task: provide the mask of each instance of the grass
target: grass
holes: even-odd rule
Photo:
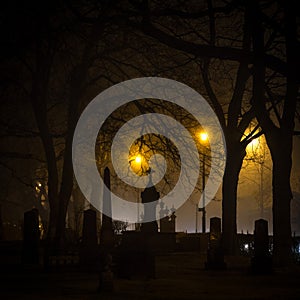
[[[225,258],[229,269],[221,271],[208,271],[204,269],[205,256],[194,253],[176,253],[168,255],[156,256],[156,279],[148,280],[137,279],[133,280],[114,279],[114,293],[97,293],[98,281],[98,274],[66,270],[59,272],[46,273],[39,269],[2,269],[0,277],[1,299],[28,299],[32,300],[41,299],[69,299],[92,300],[96,299],[123,300],[129,299],[150,300],[160,300],[229,299],[270,299],[274,300],[285,299],[300,299],[300,269],[296,267],[292,270],[283,272],[275,271],[273,275],[259,276],[253,276],[248,273],[249,259],[244,257],[229,257]]]

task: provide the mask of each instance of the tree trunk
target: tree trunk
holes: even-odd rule
[[[275,266],[289,266],[292,262],[292,246],[291,229],[290,206],[292,195],[290,184],[290,179],[292,163],[291,154],[292,156],[292,135],[289,136],[281,134],[277,134],[275,142],[273,142],[275,136],[269,138],[269,142],[273,163],[273,182],[272,180],[273,191],[273,262]]]
[[[56,156],[52,137],[49,128],[47,114],[47,103],[48,93],[49,75],[52,62],[48,55],[44,53],[39,43],[37,43],[36,66],[36,68],[33,80],[31,95],[31,101],[38,129],[39,129],[41,139],[47,163],[48,177],[48,197],[50,209],[48,233],[47,234],[47,238],[50,242],[54,239],[56,228],[56,222],[58,214],[58,172],[56,162]]]
[[[56,236],[55,238],[58,248],[63,249],[65,237],[65,223],[68,205],[73,189],[73,175],[72,152],[72,148],[73,136],[79,116],[79,110],[82,99],[86,91],[88,79],[88,72],[92,62],[95,58],[93,55],[98,41],[103,29],[103,25],[96,21],[93,25],[91,32],[87,40],[79,63],[74,68],[71,73],[70,92],[68,116],[67,134],[65,142],[65,147],[64,160],[61,185],[59,196],[59,212],[57,221]]]
[[[226,136],[227,148],[227,157],[225,170],[223,178],[222,195],[223,195],[222,206],[222,239],[223,249],[226,255],[233,255],[237,254],[237,226],[236,222],[237,218],[237,190],[239,175],[242,166],[243,160],[246,154],[245,150],[238,139],[236,139],[231,135],[230,137]]]
[[[73,187],[73,176],[72,153],[72,145],[73,137],[76,125],[78,118],[78,106],[81,100],[83,93],[83,89],[82,84],[86,79],[85,77],[87,73],[88,67],[86,64],[82,64],[74,70],[76,79],[72,82],[71,87],[72,89],[70,102],[69,106],[68,121],[68,128],[67,135],[65,141],[65,148],[63,168],[62,175],[60,191],[59,196],[59,211],[56,222],[56,233],[55,235],[56,245],[58,249],[64,249],[65,233],[65,225],[67,211],[70,197],[72,193]],[[77,72],[79,72],[81,76],[77,77]]]
[[[56,235],[55,237],[58,249],[64,249],[65,233],[65,224],[68,206],[70,198],[72,193],[73,187],[73,176],[72,153],[72,145],[73,135],[77,119],[77,114],[73,114],[72,121],[68,121],[71,126],[68,127],[68,131],[66,140],[64,161],[61,187],[59,197],[59,211],[56,222]]]
[[[266,139],[268,145],[272,156],[273,166],[273,236],[274,242],[273,246],[274,250],[273,256],[275,265],[281,267],[285,267],[289,265],[292,260],[291,244],[290,204],[292,197],[290,185],[290,178],[292,163],[292,154],[294,122],[298,87],[297,82],[297,74],[298,48],[296,27],[295,3],[291,2],[292,6],[282,1],[285,11],[285,34],[287,65],[287,84],[286,95],[281,119],[279,121],[280,129],[274,124],[265,108],[264,86],[265,80],[264,39],[264,35],[260,18],[252,24],[253,49],[255,61],[254,65],[253,88],[253,102],[258,120],[265,133]],[[249,2],[253,19],[260,14],[258,0]]]

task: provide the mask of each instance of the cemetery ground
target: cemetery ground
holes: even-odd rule
[[[169,300],[185,299],[300,299],[300,266],[296,266],[291,269],[283,270],[275,270],[271,275],[253,275],[249,273],[250,257],[224,257],[227,264],[227,270],[205,270],[204,266],[206,259],[206,255],[195,252],[177,252],[156,256],[156,279],[144,280],[140,278],[124,279],[114,278],[114,292],[97,292],[98,282],[98,274],[94,272],[81,271],[76,267],[67,266],[51,270],[46,272],[42,267],[23,267],[19,264],[11,264],[8,258],[1,257],[0,285],[1,289],[0,299],[4,300],[9,299],[76,299],[85,300],[104,299],[129,300],[140,299],[144,300],[153,299]]]

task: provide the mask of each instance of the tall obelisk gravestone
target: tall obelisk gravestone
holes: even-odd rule
[[[141,225],[141,230],[133,232],[128,231],[124,233],[119,250],[118,272],[120,277],[127,278],[155,278],[155,241],[158,235],[158,225],[156,221],[156,204],[150,203],[159,199],[159,194],[154,186],[150,177],[148,185],[141,194],[142,202],[144,206],[144,220],[152,220],[154,221],[143,223]]]
[[[153,202],[158,200],[160,196],[152,182],[152,177],[150,172],[150,177],[148,185],[145,189],[141,194],[142,202],[144,205],[144,220],[152,220],[154,221],[146,222],[142,223],[141,228],[141,243],[140,247],[143,249],[141,253],[139,253],[139,264],[144,267],[140,268],[141,274],[147,278],[155,278],[155,256],[153,246],[154,236],[158,235],[158,225],[156,219],[156,207],[157,205]]]

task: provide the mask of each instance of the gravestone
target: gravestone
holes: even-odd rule
[[[139,265],[140,271],[141,276],[148,278],[155,278],[155,257],[151,241],[153,242],[153,235],[157,235],[158,231],[158,225],[156,219],[156,205],[150,202],[157,201],[160,197],[160,195],[153,184],[152,179],[151,172],[150,177],[148,185],[145,189],[141,194],[142,203],[144,204],[144,219],[154,219],[154,221],[142,223],[141,228],[141,234],[142,236],[140,248],[141,250],[137,255],[138,259],[137,264]]]
[[[159,199],[159,194],[153,184],[150,176],[149,184],[141,194],[142,202],[144,205],[144,218],[155,220],[147,223],[142,223],[140,232],[127,232],[123,237],[120,247],[118,262],[118,273],[120,277],[131,279],[133,278],[146,279],[155,278],[155,241],[157,241],[158,233],[158,225],[156,220],[156,205],[150,204],[151,202]]]
[[[34,265],[39,263],[39,241],[40,237],[39,224],[39,215],[38,210],[34,208],[34,209],[31,210],[24,213],[24,223],[23,240],[22,263],[25,264],[30,264]]]
[[[170,232],[175,233],[176,231],[176,218],[175,211],[173,211],[170,217]]]
[[[95,267],[97,260],[97,234],[96,215],[96,211],[92,209],[84,210],[83,225],[82,236],[82,240],[80,248],[80,265],[85,268],[91,269],[95,268]]]
[[[224,255],[222,247],[222,242],[221,223],[221,219],[217,217],[214,217],[210,219],[210,229],[208,246],[207,257],[207,261],[205,264],[205,268],[208,269],[225,269],[226,265],[224,261]]]
[[[161,218],[159,222],[160,222],[160,232],[163,233],[169,232],[169,216],[164,216],[166,217]]]
[[[175,227],[176,216],[174,211],[171,216],[165,216],[164,218],[160,219],[160,232],[163,233],[175,233]]]
[[[254,240],[254,255],[251,260],[251,270],[253,274],[268,274],[272,273],[272,259],[269,250],[268,224],[268,220],[260,219],[255,221]]]

